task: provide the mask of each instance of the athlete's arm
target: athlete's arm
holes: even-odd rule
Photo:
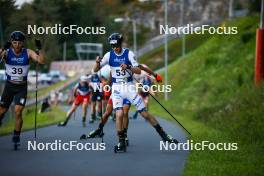
[[[6,59],[5,61],[7,55],[7,51],[10,47],[11,46],[11,42],[9,41],[8,41],[3,45],[5,46],[1,49],[0,50],[0,56],[1,62],[3,60],[5,63]]]
[[[134,53],[131,51],[129,51],[128,56],[128,58],[131,63],[131,65],[121,64],[121,66],[122,70],[129,69],[131,69],[132,72],[136,74],[141,74],[141,69],[137,66],[139,66],[138,62],[136,60]],[[123,65],[125,66],[122,66]]]
[[[0,64],[3,59],[4,63],[6,60],[5,60],[7,55],[7,51],[2,49],[0,49]]]
[[[150,69],[148,67],[144,67],[144,66],[140,64],[139,67],[140,69],[145,71],[150,74],[154,76],[157,82],[162,82],[162,77],[158,74],[154,72]]]
[[[122,70],[130,69],[133,73],[137,74],[141,74],[141,69],[137,66],[133,67],[130,65],[122,64],[119,66],[123,69]]]
[[[40,54],[38,54],[32,50],[30,49],[28,49],[28,53],[29,57],[30,58],[37,62],[41,64],[45,64],[45,59],[44,54],[40,49],[39,53]]]
[[[76,85],[75,87],[74,85],[73,92],[73,96],[76,97],[77,95],[77,91],[78,85]]]
[[[151,76],[152,74],[155,78],[156,74],[157,73],[155,73],[150,69],[147,67],[142,66],[144,65],[139,64],[139,68],[144,71],[150,74]]]
[[[111,52],[107,52],[104,56],[105,57],[101,58],[98,56],[96,58],[96,63],[93,68],[94,72],[96,72],[100,70],[101,68],[109,63],[110,53]]]

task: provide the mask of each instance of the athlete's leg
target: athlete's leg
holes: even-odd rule
[[[155,117],[148,112],[147,111],[143,111],[140,113],[142,117],[146,119],[152,126],[154,126],[158,124],[158,122]]]
[[[113,105],[108,103],[106,107],[106,110],[103,115],[101,120],[100,124],[104,124],[102,125],[106,124],[107,121],[109,117],[112,113],[113,109]]]
[[[82,107],[82,122],[85,122],[86,120],[87,110],[88,106],[88,102],[83,102]]]
[[[101,99],[97,101],[97,115],[100,119],[102,116],[102,100]]]
[[[91,113],[92,115],[95,114],[96,105],[96,101],[92,101],[91,104]]]
[[[146,109],[149,110],[149,96],[145,96],[147,97],[143,97],[145,98],[143,99],[145,104]]]
[[[8,111],[9,107],[11,104],[13,100],[14,96],[13,88],[11,84],[8,82],[6,82],[5,85],[0,101],[0,123],[1,123],[3,119],[6,112]]]
[[[123,129],[123,114],[124,116],[123,110],[123,106],[124,100],[126,93],[127,92],[123,92],[121,88],[123,87],[116,87],[116,88],[112,90],[112,95],[113,107],[115,111],[116,115],[116,128],[119,141],[118,145],[115,147],[118,147],[120,149],[124,147],[126,147],[125,141],[125,137]]]
[[[70,118],[71,116],[76,110],[79,105],[77,105],[74,103],[73,103],[70,110],[68,111],[66,116],[68,117],[66,118]]]
[[[67,125],[68,122],[72,115],[76,110],[79,105],[78,103],[78,105],[74,103],[73,102],[71,109],[67,112],[65,121],[64,122],[60,122],[58,125],[58,126],[62,126],[62,127]]]
[[[130,107],[130,104],[124,104],[123,108],[124,112],[123,119],[123,130],[126,143],[127,147],[129,145],[129,141],[127,136],[128,136],[127,134],[129,122],[129,118],[128,115]]]
[[[22,128],[23,123],[22,114],[24,107],[24,106],[19,105],[15,105],[15,131],[20,132]]]
[[[128,115],[129,113],[130,105],[126,104],[123,106],[123,114],[124,112],[123,117],[123,126],[124,130],[127,130],[128,129],[129,121]]]
[[[119,144],[116,146],[121,146],[122,148],[125,144],[126,146],[125,141],[125,136],[123,128],[123,114],[124,116],[123,110],[122,108],[118,108],[117,110],[116,108],[116,125],[117,133],[119,141]]]
[[[91,103],[91,116],[89,122],[89,123],[93,123],[96,118],[96,105],[97,97],[96,92],[92,92]]]
[[[87,135],[85,135],[85,134],[81,136],[81,139],[89,138],[93,138],[98,136],[102,136],[103,134],[103,130],[104,126],[106,123],[113,110],[113,106],[111,98],[108,102],[107,107],[106,105],[106,110],[103,115],[100,122],[98,127],[97,129],[92,131]]]
[[[148,112],[147,112],[144,104],[142,99],[143,98],[138,95],[137,94],[132,97],[130,97],[134,95],[130,94],[129,100],[136,106],[136,108],[143,118],[145,118],[156,130],[160,136],[161,136],[162,140],[170,142],[177,143],[178,141],[174,139],[164,131],[158,122],[155,117]]]
[[[140,111],[141,116],[147,120],[156,130],[157,132],[161,137],[163,141],[167,141],[173,143],[177,143],[179,142],[175,139],[174,139],[169,135],[165,132],[158,122],[155,117],[148,112],[143,110],[144,111]]]
[[[0,106],[0,126],[1,126],[3,118],[4,118],[6,111],[7,113],[7,108],[6,108]]]

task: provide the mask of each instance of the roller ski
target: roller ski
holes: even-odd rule
[[[68,124],[67,123],[66,121],[62,122],[61,122],[56,126],[60,127],[64,127]]]
[[[119,144],[114,147],[114,151],[115,153],[126,152],[126,143],[124,138],[123,140],[119,140],[121,141],[118,143]]]
[[[20,136],[16,135],[14,135],[12,139],[14,148],[15,151],[19,149],[20,143]]]
[[[163,133],[160,135],[162,139],[164,142],[175,143],[175,144],[180,143],[170,135],[169,135],[164,132],[165,133]]]
[[[94,138],[102,138],[104,135],[103,130],[97,129],[98,130],[91,131],[88,135],[84,134],[80,137],[81,140],[85,139]]]

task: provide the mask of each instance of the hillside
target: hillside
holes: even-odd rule
[[[172,86],[172,91],[169,95],[169,102],[161,101],[184,125],[192,134],[191,139],[197,142],[203,140],[207,140],[211,142],[237,142],[239,149],[236,151],[191,151],[185,171],[184,175],[211,175],[261,175],[264,170],[263,166],[264,142],[264,128],[264,102],[264,86],[255,87],[253,79],[254,71],[255,33],[258,23],[258,16],[252,16],[225,23],[228,26],[237,26],[239,31],[238,35],[214,35],[207,41],[185,57],[179,59],[171,64],[169,68],[169,82]],[[150,111],[160,115],[166,116],[171,119],[155,102],[151,104]],[[163,95],[159,95],[159,99],[163,99]]]

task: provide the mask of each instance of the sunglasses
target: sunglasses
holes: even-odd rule
[[[120,44],[111,44],[111,47],[114,48],[120,48],[121,47]]]
[[[21,41],[12,41],[12,44],[15,45],[22,45],[23,42]]]

